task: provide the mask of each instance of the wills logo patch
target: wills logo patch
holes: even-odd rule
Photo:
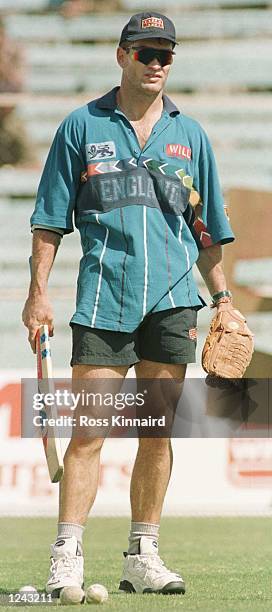
[[[95,160],[107,159],[116,157],[116,149],[114,141],[106,141],[108,142],[92,143],[85,145],[86,150],[87,162]]]
[[[192,328],[190,329],[189,330],[189,338],[192,340],[196,340],[197,338],[197,328]]]
[[[148,17],[150,18],[142,19],[142,29],[151,28],[157,28],[164,29],[164,23],[163,19],[156,17]]]
[[[180,144],[167,144],[166,147],[166,154],[171,157],[176,157],[184,159],[191,160],[191,150],[190,148]]]

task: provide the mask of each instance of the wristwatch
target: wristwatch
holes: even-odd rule
[[[213,305],[217,304],[218,301],[222,299],[220,298],[224,298],[226,297],[232,299],[232,293],[228,290],[222,290],[224,291],[220,291],[212,295],[212,301]]]

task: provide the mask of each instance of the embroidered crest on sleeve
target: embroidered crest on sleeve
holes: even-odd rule
[[[87,162],[93,161],[94,160],[107,159],[116,157],[116,149],[114,141],[105,141],[107,142],[94,143],[90,143],[85,146],[86,150]]]

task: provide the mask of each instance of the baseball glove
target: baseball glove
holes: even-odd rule
[[[224,378],[242,378],[252,358],[254,348],[253,335],[246,323],[246,319],[238,310],[234,309],[231,303],[221,303],[217,308],[217,313],[212,320],[209,332],[204,345],[202,353],[202,364],[203,368],[209,375]]]

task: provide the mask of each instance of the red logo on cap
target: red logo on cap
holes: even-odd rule
[[[142,19],[142,29],[149,28],[153,28],[151,27],[157,28],[164,29],[164,23],[163,19],[156,17],[148,17],[150,18]]]
[[[166,147],[166,153],[168,156],[181,158],[191,160],[191,149],[188,147],[184,146],[180,144],[167,144]]]

